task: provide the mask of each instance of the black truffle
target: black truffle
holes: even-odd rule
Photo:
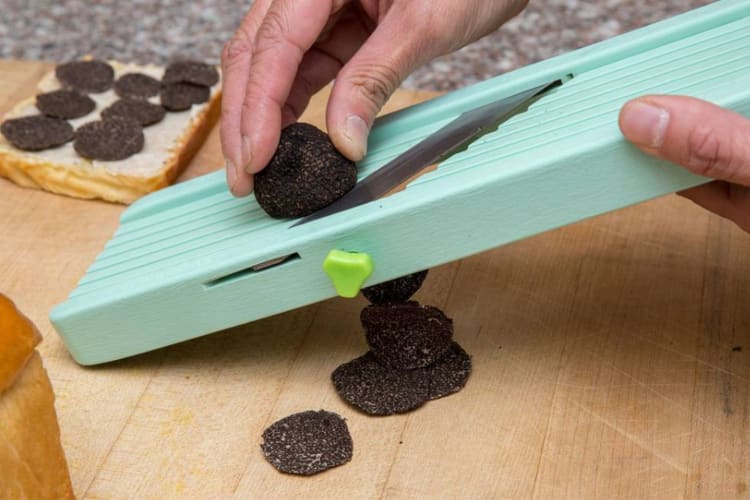
[[[90,60],[88,61],[73,61],[57,66],[55,72],[57,78],[64,87],[71,88],[84,93],[100,93],[109,89],[112,85],[114,78],[114,70],[108,63],[98,60]]]
[[[297,123],[288,126],[282,130],[279,145],[269,164],[255,176],[255,196],[258,203],[272,218],[292,218],[303,217],[329,205],[344,195],[355,186],[357,179],[357,169],[355,164],[338,152],[329,138],[324,132],[309,124]]]
[[[372,304],[396,303],[408,301],[419,289],[427,276],[428,271],[424,270],[362,289],[362,293]]]
[[[353,443],[345,420],[335,413],[320,410],[300,412],[281,419],[264,430],[261,448],[267,461],[282,472],[301,475],[312,475],[349,462],[353,453]]]
[[[145,139],[142,128],[135,120],[113,117],[106,120],[91,122],[83,125],[75,131],[74,149],[83,157],[96,160],[109,161],[122,160],[140,152],[143,148]]]
[[[336,391],[345,401],[368,414],[382,416],[407,412],[421,406],[429,398],[429,382],[424,375],[415,370],[404,371],[391,369],[377,362],[372,353],[368,352],[364,355],[340,366],[332,374],[332,380]]]
[[[161,81],[142,73],[128,73],[123,75],[114,82],[114,90],[117,95],[124,98],[143,99],[158,95],[161,88]]]
[[[149,102],[145,100],[125,98],[117,101],[101,112],[102,118],[106,120],[115,117],[132,119],[145,127],[160,122],[165,116],[166,112],[163,107]]]
[[[183,83],[189,83],[209,87],[215,85],[219,79],[219,74],[216,67],[205,63],[187,60],[171,62],[166,68],[162,80],[164,84]]]
[[[39,115],[30,116],[6,120],[0,127],[0,131],[10,143],[21,150],[32,151],[39,151],[59,146],[72,140],[74,136],[74,129],[66,120]]]
[[[69,119],[75,119],[86,115],[92,112],[96,107],[96,102],[88,96],[77,91],[68,89],[61,89],[46,93],[36,95],[36,106],[43,114],[54,118]]]
[[[472,365],[471,358],[458,343],[453,342],[446,353],[437,361],[433,364],[427,367],[417,370],[425,379],[428,383],[429,387],[428,399],[432,400],[452,394],[461,390],[465,385],[472,371]]]
[[[379,362],[389,367],[408,370],[427,366],[437,361],[447,352],[451,344],[453,332],[452,320],[446,317],[444,313],[435,307],[421,306],[415,302],[401,304],[370,305],[362,310],[360,317],[370,349]]]
[[[189,109],[195,104],[200,104],[208,101],[210,94],[209,88],[205,86],[188,83],[173,83],[162,88],[160,96],[162,106],[171,111],[184,111]]]

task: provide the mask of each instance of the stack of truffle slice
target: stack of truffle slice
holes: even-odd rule
[[[363,294],[372,304],[364,308],[361,314],[361,321],[370,350],[362,356],[340,366],[332,374],[333,384],[339,395],[351,405],[370,415],[388,415],[407,412],[422,406],[425,402],[452,394],[463,388],[471,372],[471,358],[453,339],[453,322],[439,309],[409,300],[425,279],[427,271],[423,271],[364,289]]]

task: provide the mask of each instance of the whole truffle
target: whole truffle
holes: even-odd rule
[[[370,305],[363,309],[360,316],[367,340],[372,352],[379,362],[388,367],[404,370],[408,370],[428,366],[440,359],[448,350],[452,344],[453,327],[452,320],[446,317],[444,313],[435,307],[421,306],[415,301],[403,304]]]
[[[428,271],[424,270],[362,289],[362,293],[371,303],[376,304],[407,302],[419,289],[427,276]]]
[[[355,164],[338,152],[329,138],[324,132],[309,124],[295,123],[283,129],[278,147],[269,164],[255,176],[255,197],[259,204],[272,218],[293,218],[304,217],[331,204],[348,192],[355,186],[357,179],[357,169]]]

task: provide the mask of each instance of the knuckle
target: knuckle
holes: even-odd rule
[[[276,9],[272,8],[267,13],[258,31],[258,37],[263,40],[270,42],[273,45],[283,42],[284,38],[284,35],[287,31],[288,22],[287,17],[283,9],[279,8]]]
[[[699,126],[692,130],[688,138],[687,154],[688,156],[688,166],[692,168],[697,174],[710,178],[719,177],[726,177],[728,165],[722,159],[730,157],[726,155],[723,149],[726,147],[722,143],[715,128],[706,126]]]
[[[360,95],[366,99],[376,108],[381,107],[395,90],[400,80],[399,76],[395,70],[385,65],[375,65],[356,71],[350,75],[350,81],[352,86]]]
[[[293,55],[294,64],[298,65],[301,61],[307,49],[302,46],[296,41],[293,30],[290,29],[290,22],[286,11],[283,6],[276,9],[270,9],[266,15],[258,31],[257,40],[254,55],[261,58],[264,58],[278,50],[280,46],[289,47],[293,49],[294,57]]]
[[[284,32],[285,26],[285,17],[282,10],[276,8],[272,8],[266,13],[258,33],[264,37],[277,37]]]
[[[248,37],[241,30],[223,46],[221,57],[222,65],[226,67],[231,67],[244,56],[252,52],[252,44]]]

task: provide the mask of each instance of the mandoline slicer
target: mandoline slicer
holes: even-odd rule
[[[141,353],[336,296],[354,294],[374,266],[365,286],[452,261],[563,225],[707,182],[679,167],[647,157],[625,141],[618,128],[618,111],[629,98],[651,93],[693,95],[750,116],[750,0],[724,0],[625,35],[538,63],[381,118],[372,131],[367,158],[360,164],[361,179],[466,111],[557,79],[563,84],[505,123],[393,195],[293,227],[295,221],[270,219],[252,198],[233,199],[220,171],[146,196],[123,213],[119,229],[67,300],[52,311],[51,319],[76,361],[87,366]]]

